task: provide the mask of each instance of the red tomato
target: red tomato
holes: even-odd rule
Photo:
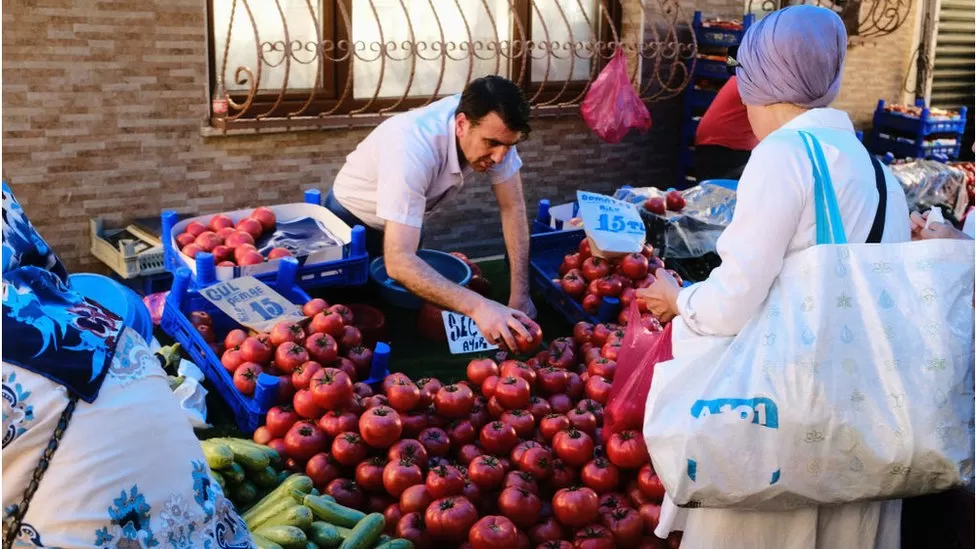
[[[331,335],[323,333],[313,333],[305,340],[305,348],[311,358],[321,364],[330,364],[338,358],[338,344]]]
[[[527,528],[535,524],[538,519],[542,504],[537,495],[523,488],[508,487],[501,492],[498,498],[498,507],[501,513],[521,528]]]
[[[539,389],[545,394],[551,395],[564,392],[568,383],[568,373],[564,370],[548,366],[539,370],[537,375]]]
[[[419,466],[408,459],[401,459],[400,461],[390,462],[385,466],[383,474],[383,484],[387,492],[398,499],[408,487],[423,483],[423,474]]]
[[[485,398],[490,399],[495,395],[495,391],[500,380],[500,377],[496,375],[489,375],[484,381],[481,385],[481,391]]]
[[[660,521],[661,508],[659,504],[650,503],[639,506],[639,515],[642,521],[645,531],[649,533],[653,533]]]
[[[489,399],[487,408],[490,418],[495,419],[499,419],[506,410],[506,408],[498,401],[497,397],[494,396]]]
[[[415,484],[405,489],[401,495],[399,505],[402,513],[407,513],[418,512],[423,513],[434,500],[427,488],[425,484]]]
[[[588,257],[583,263],[581,269],[584,278],[588,282],[607,276],[610,272],[610,264],[605,260],[598,257]]]
[[[471,529],[468,539],[472,549],[511,549],[519,543],[519,534],[514,523],[503,516],[487,516],[480,519]]]
[[[578,300],[584,296],[586,289],[586,284],[579,271],[573,271],[567,273],[558,280],[559,285],[565,293],[576,300]]]
[[[537,377],[536,371],[523,362],[515,360],[506,360],[499,365],[500,371],[500,377],[503,378],[511,376],[516,377],[521,377],[529,383],[530,388],[535,385]]]
[[[345,432],[355,432],[358,428],[358,419],[355,414],[348,411],[333,410],[322,415],[318,422],[319,426],[329,437],[334,438]]]
[[[320,452],[311,457],[306,464],[305,473],[313,482],[316,488],[323,491],[329,483],[340,476],[340,472],[339,465],[332,456],[325,452]]]
[[[549,397],[548,401],[554,414],[566,414],[573,409],[573,402],[570,396],[566,394],[560,393],[561,394],[556,394]],[[577,380],[579,379],[577,375]]]
[[[315,423],[309,420],[305,420],[294,424],[288,431],[284,438],[285,445],[287,449],[288,456],[294,459],[304,462],[325,449],[327,443],[327,439],[324,433],[318,427]]]
[[[592,523],[598,518],[599,504],[599,499],[597,495],[592,489],[585,487],[569,487],[557,491],[552,500],[553,511],[556,517],[562,524],[572,527],[580,527]]]
[[[442,465],[431,469],[426,478],[426,484],[428,491],[434,499],[438,499],[461,495],[464,489],[465,480],[461,473],[457,468],[447,465]]]
[[[396,535],[396,528],[404,513],[402,511],[399,503],[390,503],[383,512],[385,521],[384,534],[392,537]]]
[[[578,248],[578,252],[580,257],[580,261],[584,261],[592,256],[592,254],[589,239],[585,237],[580,243]]]
[[[633,430],[626,430],[612,435],[606,446],[607,456],[611,462],[619,467],[626,469],[636,469],[649,462],[649,454],[642,436],[640,432]]]
[[[358,379],[359,374],[356,366],[352,361],[345,357],[341,356],[331,363],[326,366],[337,369],[338,369],[345,373],[349,377],[351,381],[356,382]],[[375,396],[384,396],[382,395],[372,395]]]
[[[308,361],[296,368],[291,374],[291,382],[293,387],[298,390],[305,389],[309,389],[313,377],[323,369],[320,363],[313,361]]]
[[[286,342],[293,342],[300,345],[304,342],[306,335],[301,326],[298,323],[287,321],[276,324],[269,333],[271,345],[277,347]]]
[[[339,349],[344,353],[348,353],[352,350],[362,345],[362,335],[360,331],[357,327],[350,325],[344,325],[342,333],[338,338]]]
[[[353,432],[349,432],[338,435],[333,442],[331,448],[331,454],[339,463],[347,467],[354,467],[367,457],[369,450],[366,444],[359,435]]]
[[[556,541],[560,540],[565,536],[565,532],[562,526],[553,517],[549,517],[534,525],[529,532],[529,536],[532,542],[538,544],[542,544],[549,541]]]
[[[343,334],[343,330],[345,325],[340,315],[334,312],[328,310],[314,315],[308,329],[314,333],[320,333],[327,334],[334,338],[340,338]]]
[[[352,379],[344,371],[334,368],[325,368],[312,378],[310,389],[317,405],[324,409],[333,409],[340,408],[350,400],[354,394]]]
[[[328,310],[339,314],[343,321],[346,325],[350,325],[354,324],[355,320],[354,313],[348,306],[340,304],[337,304],[330,306]]]
[[[600,376],[610,381],[613,379],[616,368],[616,362],[601,357],[599,359],[589,362],[587,366],[587,372],[592,376]]]
[[[627,255],[621,260],[620,267],[620,272],[632,280],[638,280],[643,278],[648,274],[649,266],[648,258],[641,253],[633,253]]]
[[[401,439],[390,447],[387,453],[387,457],[389,461],[398,461],[402,459],[407,459],[415,463],[423,469],[427,467],[428,461],[428,453],[426,448],[418,440],[412,439]]]
[[[333,497],[338,504],[347,507],[358,509],[363,508],[366,501],[366,497],[361,488],[353,481],[349,479],[337,478],[329,483],[323,492]]]
[[[503,490],[509,488],[520,488],[537,495],[539,494],[539,487],[535,479],[531,474],[520,471],[509,471],[505,476],[502,486]]]
[[[590,412],[578,408],[570,411],[567,415],[568,418],[573,427],[592,436],[595,432],[598,422],[596,416]]]
[[[596,401],[602,405],[605,405],[609,399],[609,393],[612,385],[606,379],[601,376],[595,375],[591,375],[585,384],[585,392],[588,398]]]
[[[236,369],[233,376],[233,381],[236,389],[242,394],[246,396],[251,396],[254,392],[258,375],[263,372],[262,368],[257,363],[245,362]]]
[[[384,406],[377,406],[367,410],[359,419],[359,430],[362,437],[369,446],[376,448],[388,448],[400,438],[402,431],[402,423],[398,413],[390,407]]]
[[[303,418],[308,419],[319,418],[322,414],[322,409],[316,403],[311,391],[309,390],[297,390],[293,398],[293,405],[296,413]]]
[[[540,447],[540,443],[530,440],[526,440],[516,444],[516,446],[511,450],[510,458],[515,467],[519,467],[523,456],[530,449]]]
[[[523,439],[527,439],[532,437],[535,427],[535,421],[534,416],[525,410],[516,409],[507,411],[501,415],[500,420],[513,426],[518,437]]]
[[[303,314],[307,317],[313,317],[317,314],[327,309],[329,305],[324,299],[318,298],[314,298],[307,302],[303,307]]]
[[[547,415],[540,421],[539,428],[541,434],[547,441],[551,441],[558,432],[566,430],[572,425],[566,415],[552,413]]]
[[[562,276],[573,270],[579,270],[582,264],[579,253],[573,253],[565,256],[563,261],[560,266],[559,273]]]
[[[494,396],[503,407],[510,410],[513,409],[523,408],[528,405],[531,390],[529,382],[523,378],[512,376],[506,376],[500,380],[494,392]]]
[[[662,501],[665,493],[665,489],[659,477],[653,471],[649,463],[642,466],[638,476],[637,482],[640,490],[644,495],[652,501],[658,503]]]
[[[576,531],[575,536],[574,549],[615,549],[615,541],[612,532],[608,529],[599,525],[591,525]]]
[[[274,355],[275,364],[277,368],[286,373],[292,373],[299,366],[309,360],[308,352],[300,345],[292,341],[285,341],[276,348]]]
[[[455,384],[442,387],[434,396],[434,406],[438,413],[445,417],[452,418],[460,418],[466,416],[471,410],[474,404],[474,395],[472,390],[466,385]]]
[[[265,424],[274,439],[284,437],[287,432],[301,417],[290,405],[286,404],[273,407],[267,412]]]
[[[600,496],[599,511],[601,515],[609,512],[620,507],[630,507],[629,499],[626,495],[619,492],[609,492]]]
[[[472,409],[468,419],[475,428],[476,430],[480,430],[483,426],[493,419],[487,409],[487,401],[482,398],[484,397],[477,397],[476,402]]]
[[[407,513],[403,514],[396,527],[395,536],[410,541],[416,549],[430,549],[433,545],[431,535],[424,521],[424,513],[419,512]]]
[[[477,444],[466,444],[457,452],[457,463],[466,467],[476,458],[484,454],[481,449]]]
[[[253,362],[264,365],[270,362],[273,355],[273,351],[269,345],[257,337],[248,337],[240,346],[240,350],[245,361],[249,362]]]
[[[271,440],[275,438],[267,428],[266,426],[262,426],[255,430],[252,438],[255,442],[262,445],[266,445]]]
[[[603,515],[601,519],[602,524],[611,531],[618,547],[636,547],[640,542],[645,530],[643,521],[639,513],[632,509],[624,507],[616,509]]]
[[[526,330],[529,334],[528,338],[515,331],[513,333],[515,337],[519,352],[523,354],[531,354],[542,344],[543,334],[541,327],[533,320],[523,318],[521,321]]]
[[[597,419],[598,424],[602,424],[603,418],[603,406],[594,400],[590,399],[582,399],[577,405],[575,409],[587,411],[593,414]]]
[[[594,445],[591,437],[585,433],[574,428],[567,429],[556,434],[553,439],[553,449],[556,455],[565,462],[570,465],[580,466],[584,465],[592,458]]]
[[[380,457],[374,457],[357,464],[355,472],[355,479],[357,484],[367,491],[376,493],[384,491],[383,478],[383,471],[388,461]]]
[[[522,471],[530,473],[537,479],[543,480],[549,477],[552,472],[552,462],[553,460],[551,452],[547,449],[542,447],[535,447],[527,450],[520,460],[519,466]]]
[[[425,522],[433,537],[444,542],[459,543],[466,539],[469,531],[477,520],[478,514],[473,504],[463,497],[449,497],[434,501],[427,509],[425,513]]]
[[[221,355],[221,365],[231,374],[233,374],[239,366],[246,362],[241,351],[233,348],[229,348]]]
[[[508,454],[518,441],[518,436],[514,428],[511,424],[500,421],[495,421],[484,426],[481,431],[480,438],[480,442],[485,451],[496,456],[500,456]]]
[[[407,381],[399,380],[388,388],[385,394],[390,402],[390,406],[399,412],[407,412],[416,408],[420,405],[421,397],[421,390],[415,383]]]
[[[425,407],[432,404],[434,396],[443,386],[441,382],[434,378],[423,378],[415,382],[421,392],[421,399],[420,406]]]
[[[573,549],[573,545],[567,541],[563,540],[549,540],[551,541],[546,541],[538,545],[535,549]]]
[[[401,415],[401,419],[403,426],[403,432],[402,436],[410,438],[417,438],[423,430],[428,427],[427,420],[427,415],[425,411],[418,410],[414,410]]]
[[[460,448],[477,440],[478,432],[468,420],[459,420],[451,423],[447,429],[448,436],[453,448]]]
[[[619,469],[604,458],[597,458],[585,465],[581,471],[581,477],[583,484],[592,489],[598,494],[604,494],[610,492],[618,487],[620,479]]]
[[[558,338],[551,342],[548,349],[549,355],[547,362],[548,366],[559,369],[566,370],[572,367],[575,363],[575,344],[571,338]]]
[[[552,475],[549,484],[554,488],[558,489],[565,488],[578,484],[578,472],[576,468],[566,465],[561,459],[554,459],[552,463]]]
[[[483,490],[490,491],[495,489],[502,485],[505,475],[505,471],[500,462],[496,457],[489,455],[484,455],[474,458],[468,466],[468,476],[473,483]]]
[[[426,448],[427,452],[430,456],[436,456],[440,457],[446,455],[450,449],[450,441],[446,432],[440,428],[432,427],[424,430],[420,435],[420,442]]]

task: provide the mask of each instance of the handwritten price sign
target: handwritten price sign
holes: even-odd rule
[[[497,349],[497,345],[489,343],[480,332],[476,324],[471,318],[461,314],[449,311],[442,311],[442,316],[451,354],[464,354]]]
[[[646,239],[645,226],[635,205],[604,195],[577,190],[580,217],[582,218],[585,232],[599,251],[613,253],[627,253],[640,251]]]
[[[222,311],[240,324],[257,331],[268,331],[274,324],[287,319],[299,320],[303,318],[300,307],[292,303],[269,287],[253,277],[242,277],[210,286],[201,291],[202,295]]]

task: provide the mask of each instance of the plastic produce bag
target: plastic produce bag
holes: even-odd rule
[[[670,323],[660,332],[653,332],[641,326],[639,310],[635,299],[630,306],[629,313],[630,317],[622,346],[618,355],[616,371],[609,395],[608,406],[604,415],[604,427],[602,433],[603,440],[607,442],[612,434],[625,430],[642,430],[645,402],[649,392],[655,365],[659,362],[672,360],[671,329]]]
[[[609,143],[619,143],[632,127],[645,134],[651,127],[650,113],[631,84],[628,75],[626,60],[621,49],[617,49],[613,57],[591,86],[581,105],[581,114],[588,126],[603,140]]]

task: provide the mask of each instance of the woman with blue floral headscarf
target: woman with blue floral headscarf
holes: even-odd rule
[[[70,290],[65,267],[32,226],[4,180],[2,188],[3,207],[2,356],[3,432],[2,455],[3,547],[110,548],[250,548],[252,544],[245,525],[210,476],[200,445],[171,391],[164,371],[141,337],[110,311]]]
[[[738,88],[759,145],[754,149],[739,182],[734,217],[716,244],[723,263],[704,281],[682,290],[663,269],[652,286],[637,293],[656,315],[673,320],[673,347],[676,358],[701,344],[701,337],[734,336],[758,313],[788,256],[816,245],[813,167],[799,132],[810,133],[821,143],[849,242],[909,242],[908,205],[899,182],[864,149],[846,112],[828,108],[840,91],[847,41],[845,26],[832,10],[803,4],[776,11],[747,29],[734,60]],[[730,509],[679,509],[666,497],[657,534],[665,538],[671,530],[683,530],[682,549],[893,549],[899,548],[901,502],[864,502],[779,512],[759,512]]]

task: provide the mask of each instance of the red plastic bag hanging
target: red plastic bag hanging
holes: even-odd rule
[[[630,317],[622,346],[618,354],[617,365],[604,416],[604,424],[602,436],[605,442],[615,433],[630,429],[641,431],[643,427],[643,415],[656,364],[673,358],[670,322],[661,332],[652,332],[643,327],[640,322],[640,314],[635,300],[630,305],[629,315]]]
[[[581,105],[581,114],[586,123],[600,138],[609,143],[619,143],[631,128],[635,128],[645,134],[651,127],[651,118],[650,113],[631,84],[628,75],[626,60],[621,49],[617,48],[613,57],[590,87]]]

